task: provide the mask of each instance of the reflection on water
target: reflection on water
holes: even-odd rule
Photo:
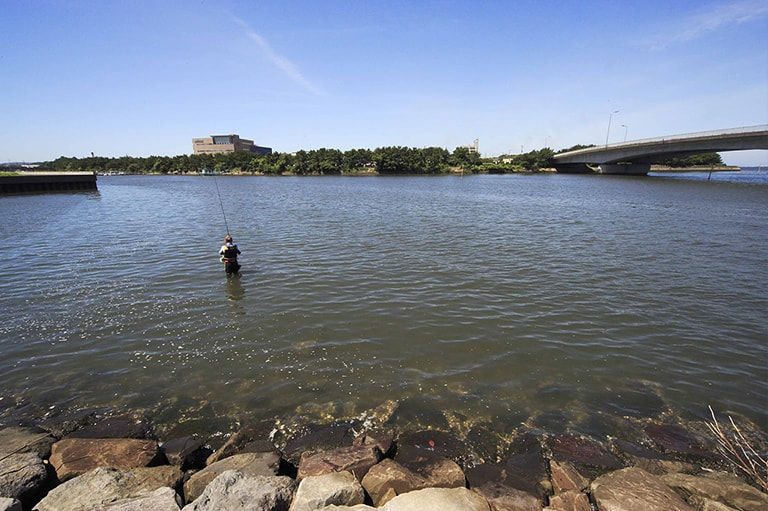
[[[538,175],[411,178],[221,178],[219,184],[230,203],[229,227],[244,249],[242,277],[227,279],[216,254],[224,227],[215,188],[205,177],[100,177],[98,194],[46,195],[0,198],[0,307],[4,315],[0,330],[0,419],[54,417],[84,408],[144,411],[159,424],[189,432],[229,430],[234,422],[298,416],[309,420],[360,416],[391,400],[400,403],[391,421],[398,425],[419,424],[465,431],[480,423],[499,431],[524,423],[536,427],[610,434],[614,416],[644,417],[671,410],[706,417],[707,405],[741,414],[760,424],[766,424],[768,303],[768,187],[763,181],[729,182],[700,179]]]
[[[234,275],[227,278],[226,281],[226,293],[228,300],[233,301],[238,301],[243,299],[245,295],[245,291],[243,286],[241,282],[241,275]]]

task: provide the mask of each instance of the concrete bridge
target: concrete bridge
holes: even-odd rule
[[[645,175],[649,172],[651,164],[670,158],[710,152],[720,152],[740,150],[768,149],[768,125],[755,126],[676,135],[631,141],[561,153],[554,156],[554,164],[558,172],[567,173],[577,173],[594,172],[593,166],[598,166],[601,174]]]

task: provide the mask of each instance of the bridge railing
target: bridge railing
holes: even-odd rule
[[[575,156],[579,155],[596,153],[610,149],[616,149],[627,148],[649,144],[671,142],[682,140],[689,140],[699,138],[713,137],[727,135],[734,135],[754,133],[768,132],[768,125],[757,125],[753,126],[705,131],[640,139],[604,145],[597,145],[587,148],[555,154],[554,158]]]
[[[701,138],[725,135],[734,135],[750,133],[754,133],[768,131],[768,125],[758,125],[754,126],[705,131],[682,134],[664,136],[633,140],[624,142],[608,144],[609,148],[659,142],[672,141],[695,138]],[[595,149],[599,146],[589,149]]]

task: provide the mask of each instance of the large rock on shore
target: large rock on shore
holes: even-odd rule
[[[208,485],[220,475],[228,471],[237,470],[248,476],[274,476],[278,474],[280,463],[280,457],[274,452],[262,453],[251,453],[237,454],[216,462],[191,476],[184,485],[184,493],[186,502],[191,502],[201,496]]]
[[[346,506],[331,505],[319,509],[318,511],[412,511],[491,511],[489,504],[482,496],[465,488],[427,488],[397,496],[382,507],[374,508],[366,505]]]
[[[545,511],[593,511],[588,497],[585,493],[569,490],[549,498],[549,506],[543,510]]]
[[[23,453],[13,454],[0,458],[0,496],[17,499],[26,505],[41,497],[48,488],[48,474],[42,459],[35,453]]]
[[[369,469],[380,461],[381,453],[375,445],[354,445],[301,457],[296,480],[300,481],[307,476],[316,476],[339,471],[348,471],[352,473],[361,481]]]
[[[490,505],[493,511],[542,511],[542,500],[525,491],[521,490],[500,483],[488,482],[483,485],[472,490],[485,498]],[[566,509],[558,511],[566,511]]]
[[[662,477],[662,481],[682,495],[691,502],[705,500],[718,502],[740,511],[768,511],[768,495],[749,485],[731,474],[718,472],[697,476],[682,474],[670,474]]]
[[[696,511],[689,505],[658,477],[651,474],[639,468],[632,467],[605,474],[593,481],[590,488],[599,511]]]
[[[286,476],[250,476],[238,470],[230,470],[221,474],[209,484],[199,498],[182,509],[186,511],[236,511],[244,509],[279,511],[288,511],[296,490],[296,481]]]
[[[390,459],[386,459],[371,468],[363,479],[362,483],[375,505],[381,506],[399,495],[430,487],[453,488],[466,486],[466,479],[460,467],[453,461],[444,458],[435,460],[429,465],[421,465],[421,472],[415,472]]]
[[[307,477],[300,482],[295,496],[289,511],[312,511],[331,504],[352,506],[364,503],[365,495],[363,488],[357,479],[351,472],[343,471],[316,476]]]
[[[127,469],[141,467],[146,467],[159,462],[158,457],[162,457],[157,442],[153,440],[129,439],[115,439],[67,438],[53,444],[49,462],[56,472],[58,479],[62,482],[100,467],[123,468]]]
[[[4,497],[0,497],[0,511],[22,511],[22,506],[20,501],[16,499]]]
[[[133,498],[122,500],[109,504],[104,507],[104,511],[178,511],[181,509],[179,503],[179,498],[176,492],[172,488],[164,487],[156,490],[143,497]]]
[[[50,456],[52,443],[56,443],[57,439],[45,431],[39,428],[28,428],[10,427],[0,430],[0,458],[13,454],[19,453],[32,452],[37,454],[42,459],[46,459]]]
[[[182,474],[178,467],[161,466],[130,469],[98,468],[85,474],[66,481],[49,492],[47,496],[33,508],[37,511],[81,511],[99,509],[111,503],[143,497],[163,487],[174,488],[180,485]]]

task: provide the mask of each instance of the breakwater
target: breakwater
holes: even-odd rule
[[[397,431],[388,423],[398,403],[388,401],[368,413],[365,419],[290,427],[287,419],[244,426],[221,437],[190,436],[158,439],[150,421],[135,416],[107,417],[90,414],[76,420],[43,422],[36,426],[0,428],[0,509],[52,511],[115,507],[125,511],[156,509],[195,511],[223,509],[302,510],[336,509],[408,511],[441,504],[440,509],[462,511],[608,511],[629,510],[656,511],[708,509],[754,511],[768,509],[764,466],[749,475],[724,457],[729,452],[717,450],[717,436],[701,421],[686,422],[670,415],[662,420],[621,420],[625,434],[619,437],[599,438],[574,433],[556,434],[522,428],[515,435],[497,445],[498,457],[483,458],[473,439],[443,430]],[[757,452],[766,452],[766,434],[749,424],[741,424],[739,435],[750,440]],[[735,429],[724,428],[724,437],[738,442]]]
[[[97,190],[97,178],[95,173],[85,172],[24,172],[17,175],[8,175],[0,176],[0,194],[14,194],[37,193],[56,192],[80,190]]]

